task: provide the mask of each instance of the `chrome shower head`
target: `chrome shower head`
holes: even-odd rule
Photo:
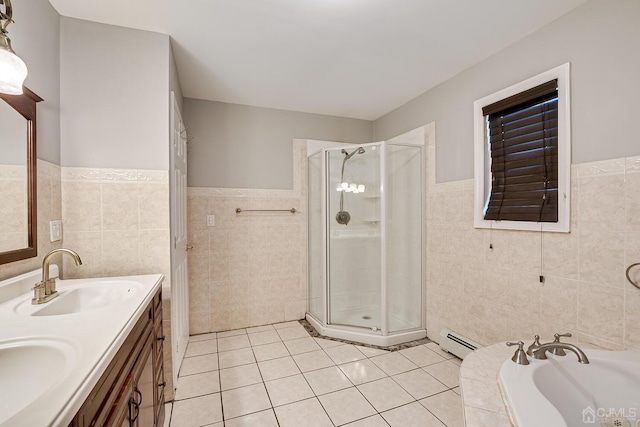
[[[357,149],[350,153],[349,153],[344,149],[341,150],[342,153],[345,154],[346,157],[345,157],[344,161],[348,160],[353,156],[356,154],[361,154],[365,153],[365,149],[362,147],[358,147]]]

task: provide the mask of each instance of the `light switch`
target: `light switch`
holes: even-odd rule
[[[215,215],[207,215],[207,225],[208,227],[212,227],[215,226]]]
[[[60,241],[62,237],[62,224],[61,220],[56,220],[54,221],[50,221],[50,241],[53,242]]]

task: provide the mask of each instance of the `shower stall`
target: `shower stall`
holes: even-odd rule
[[[425,337],[423,284],[424,234],[424,163],[423,146],[388,142],[376,143],[323,148],[308,155],[308,267],[309,279],[307,319],[322,335],[382,346],[388,346]]]

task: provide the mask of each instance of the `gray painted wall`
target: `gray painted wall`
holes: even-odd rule
[[[638,104],[640,97],[640,46],[640,0],[594,0],[565,15],[554,22],[384,116],[374,122],[375,140],[387,139],[432,121],[436,121],[437,149],[437,181],[441,182],[473,178],[473,102],[477,99],[561,64],[571,61],[572,163],[579,163],[640,154],[637,134]],[[608,121],[616,125],[602,125],[603,121]]]
[[[9,36],[12,42],[12,47],[27,65],[28,73],[25,85],[45,100],[37,104],[37,157],[55,164],[60,164],[60,16],[47,0],[12,1],[14,23],[8,26]]]
[[[174,54],[170,44],[169,67],[169,90],[174,92],[176,97],[177,102],[181,112],[182,112],[183,108],[183,96],[176,64]]]
[[[169,73],[170,55],[169,36],[162,34],[61,17],[61,136],[62,140],[60,157],[62,166],[161,169],[169,169]]]
[[[292,172],[292,142],[293,138],[314,139],[358,143],[371,142],[373,135],[371,121],[255,107],[185,98],[183,116],[190,140],[189,145],[188,186],[196,187],[289,189],[293,187]]]

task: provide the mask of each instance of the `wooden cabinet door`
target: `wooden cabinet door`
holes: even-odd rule
[[[155,386],[152,353],[153,355],[153,334],[149,334],[139,358],[134,369],[134,374],[133,397],[135,400],[138,411],[137,416],[133,425],[143,427],[155,426],[155,398],[154,394]]]

